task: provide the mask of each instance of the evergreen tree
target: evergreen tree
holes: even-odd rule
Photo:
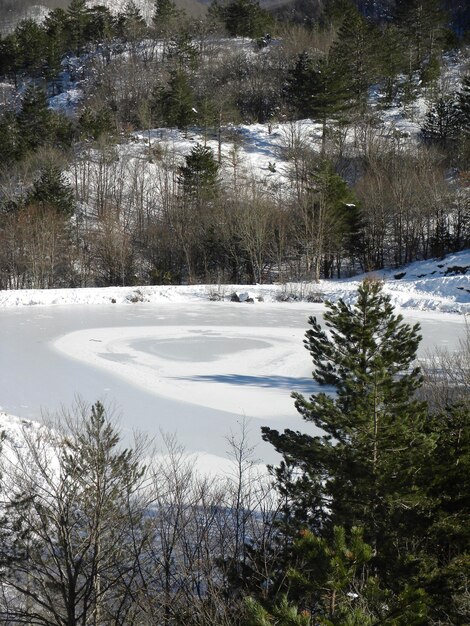
[[[89,19],[86,25],[85,37],[87,41],[101,44],[105,41],[109,41],[115,34],[115,30],[116,30],[114,17],[108,8],[104,6],[98,5],[89,8],[88,13]]]
[[[97,140],[102,136],[108,134],[112,134],[113,130],[112,118],[109,109],[102,108],[96,111],[90,108],[85,108],[80,115],[78,122],[78,130],[80,138],[86,140]]]
[[[442,3],[438,0],[396,0],[395,15],[396,22],[403,34],[405,47],[408,55],[408,72],[422,69],[423,63],[434,55],[441,49],[444,30],[448,17],[442,9]]]
[[[182,18],[182,12],[176,6],[173,0],[156,0],[154,12],[152,19],[157,35],[164,37],[167,37],[174,32],[178,24]]]
[[[4,164],[8,165],[14,162],[21,155],[21,139],[16,114],[12,111],[6,111],[0,118],[0,161]]]
[[[4,76],[13,75],[15,78],[15,87],[16,85],[16,78],[19,67],[18,58],[18,46],[16,38],[14,34],[10,34],[2,39],[0,34],[0,75]]]
[[[268,33],[272,26],[272,19],[268,12],[261,8],[257,0],[231,0],[228,4],[224,5],[213,4],[212,12],[219,15],[224,23],[228,33],[232,36],[238,36],[254,38],[258,38]]]
[[[198,143],[185,158],[185,165],[180,167],[180,182],[185,194],[194,197],[196,200],[212,198],[216,192],[217,183],[218,179],[219,165],[215,159],[211,149]]]
[[[171,75],[168,86],[158,97],[156,104],[161,110],[163,120],[169,126],[173,126],[186,131],[187,127],[196,120],[196,110],[194,104],[194,97],[193,90],[189,82],[187,73],[181,70],[175,70]]]
[[[44,28],[35,21],[31,19],[21,20],[15,30],[15,34],[17,46],[17,64],[24,70],[34,76],[40,76],[46,64],[46,34]]]
[[[270,613],[258,602],[250,597],[246,598],[245,607],[247,615],[243,621],[243,626],[310,626],[311,623],[309,613],[300,613],[297,607],[289,604],[287,598],[284,596],[279,603],[275,605]]]
[[[168,48],[168,58],[174,60],[177,64],[180,70],[189,69],[193,70],[197,67],[198,50],[191,37],[188,32],[183,32],[173,37],[170,42]]]
[[[59,71],[61,59],[64,53],[67,49],[67,40],[68,36],[67,29],[67,13],[62,9],[58,8],[49,12],[44,21],[44,26],[47,38],[46,53],[46,77],[51,78]]]
[[[374,25],[363,18],[357,9],[351,7],[345,13],[337,38],[330,53],[338,71],[342,72],[345,81],[350,95],[350,104],[361,110],[365,108],[367,101],[368,89],[370,85],[376,78],[378,73],[377,62],[379,46],[381,43],[378,30]]]
[[[90,23],[90,15],[87,7],[86,0],[71,0],[67,10],[68,22],[68,43],[71,50],[77,55],[81,52],[87,41],[86,33]]]
[[[375,623],[372,615],[373,611],[385,597],[375,578],[367,575],[367,567],[373,555],[373,549],[364,542],[361,529],[353,527],[348,539],[343,528],[335,527],[330,541],[303,528],[294,542],[293,551],[296,559],[287,572],[288,597],[284,596],[280,604],[276,603],[271,611],[266,610],[258,600],[247,598],[248,616],[245,626],[261,626],[275,624],[286,626],[318,624],[361,626],[371,626]],[[296,605],[289,604],[288,599]]]
[[[316,59],[312,58],[306,51],[299,55],[295,66],[289,72],[285,89],[286,100],[295,106],[300,117],[310,117],[321,122],[323,127],[322,136],[322,143],[324,147],[328,120],[340,117],[349,104],[350,98],[344,73],[333,58],[320,57]]]
[[[380,79],[384,82],[386,101],[389,105],[398,93],[399,83],[399,74],[407,70],[407,60],[400,31],[395,25],[391,24],[384,28],[377,53],[378,72]]]
[[[47,98],[45,90],[38,86],[32,84],[27,87],[23,97],[22,108],[18,115],[18,124],[21,141],[21,151],[34,150],[45,143],[50,139],[49,134],[49,129],[51,121],[51,116],[48,107]]]
[[[142,36],[146,28],[146,23],[139,8],[137,6],[133,0],[130,0],[126,5],[124,11],[118,14],[116,22],[118,33],[123,38],[133,41]]]
[[[27,203],[36,203],[45,208],[53,208],[65,215],[72,215],[74,207],[74,195],[70,184],[57,166],[48,166],[42,170],[39,178],[35,181],[33,191],[28,195]]]
[[[419,489],[427,496],[426,527],[422,526],[420,550],[414,557],[418,559],[421,581],[430,598],[435,623],[452,624],[464,624],[470,621],[470,607],[468,601],[468,582],[470,578],[470,556],[467,549],[470,544],[470,404],[467,400],[448,407],[445,411],[430,416],[426,424],[426,432],[434,441],[434,446],[426,467],[426,471],[419,474]]]
[[[424,138],[429,142],[435,143],[443,147],[447,147],[450,142],[454,142],[458,137],[461,129],[461,117],[458,102],[454,95],[452,95],[447,97],[440,97],[427,114],[423,126],[421,130]]]
[[[286,430],[283,434],[269,428],[263,428],[263,438],[275,446],[285,459],[275,473],[283,491],[288,499],[289,520],[324,530],[334,524],[349,528],[353,525],[363,526],[366,539],[377,553],[376,562],[392,569],[387,559],[400,541],[395,534],[399,527],[403,530],[402,541],[411,528],[406,526],[408,518],[415,518],[421,497],[416,487],[416,476],[425,469],[423,460],[431,443],[424,433],[426,406],[413,397],[422,380],[419,370],[413,365],[419,340],[418,326],[410,327],[394,314],[389,298],[382,293],[380,283],[367,281],[359,287],[357,303],[351,307],[341,300],[336,304],[329,303],[324,317],[329,333],[325,332],[314,317],[309,320],[311,328],[306,334],[305,344],[312,357],[315,368],[313,377],[318,386],[335,390],[335,395],[321,391],[308,399],[294,393],[296,407],[304,419],[314,423],[325,435],[312,436]]]

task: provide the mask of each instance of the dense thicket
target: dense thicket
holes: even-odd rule
[[[276,20],[252,1],[214,2],[206,17],[193,21],[170,0],[155,1],[153,17],[147,24],[132,1],[116,15],[100,5],[91,7],[83,0],[73,0],[67,7],[53,9],[42,24],[26,18],[0,40],[0,74],[3,78],[0,120],[0,287],[72,286],[189,281],[268,281],[274,279],[318,279],[383,268],[464,248],[469,245],[468,165],[470,156],[468,86],[464,61],[449,50],[460,43],[450,31],[449,2],[317,2],[314,22],[301,27],[285,16]],[[280,133],[279,155],[288,178],[276,184],[277,162],[266,163],[266,176],[248,170],[239,155],[244,138],[238,123],[265,123],[268,132]],[[188,154],[186,164],[152,128],[178,128],[189,138],[197,130],[203,138],[205,157],[216,161],[217,181],[212,193],[194,194],[188,181],[199,177],[197,155]],[[418,142],[382,122],[382,111],[393,104],[412,118],[418,96],[428,109]],[[63,89],[76,85],[84,92],[80,102],[66,106],[67,114],[48,108],[49,98],[57,96],[64,105]],[[321,125],[321,142],[307,135],[298,120],[308,117]],[[123,149],[136,129],[146,137],[148,150]],[[445,67],[454,65],[462,75],[456,83],[440,77]],[[37,246],[29,245],[31,219],[40,221]],[[254,39],[233,45],[226,35],[245,35]],[[55,181],[44,179],[45,172],[55,172]],[[37,185],[49,187],[38,196]]]

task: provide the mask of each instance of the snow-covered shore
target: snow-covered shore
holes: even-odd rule
[[[347,301],[353,300],[358,284],[368,275],[384,281],[384,291],[389,294],[394,305],[403,308],[458,313],[470,313],[470,249],[443,258],[416,262],[400,269],[380,271],[340,280],[322,280],[317,283],[296,283],[265,285],[199,285],[120,287],[70,289],[33,290],[29,289],[0,291],[0,308],[31,306],[84,305],[134,304],[138,302],[157,303],[177,303],[186,304],[214,299],[229,301],[233,293],[245,294],[256,303],[294,300],[335,300],[342,298]],[[241,300],[247,299],[242,295]]]

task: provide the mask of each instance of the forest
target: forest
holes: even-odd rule
[[[304,14],[301,3],[263,8],[253,0],[214,1],[207,9],[182,8],[169,0],[156,0],[151,20],[145,20],[137,4],[130,2],[116,14],[101,5],[76,0],[51,9],[42,22],[23,18],[0,40],[0,289],[179,283],[248,283],[336,277],[403,264],[463,249],[469,245],[469,178],[470,80],[468,72],[468,13],[462,3],[427,1],[354,2],[347,0],[314,2]],[[267,140],[278,137],[276,158],[261,172],[244,167],[245,129],[255,125],[265,129]],[[384,122],[385,116],[398,113],[419,129],[414,134]],[[167,138],[177,137],[192,143],[182,155]],[[311,131],[302,131],[304,120],[311,120]]]
[[[294,393],[293,401],[302,419],[320,428],[316,436],[299,431],[263,428],[263,438],[279,452],[282,460],[267,473],[256,462],[246,421],[226,439],[232,468],[227,474],[203,476],[172,435],[153,441],[137,433],[133,443],[125,445],[111,412],[101,402],[61,413],[40,425],[24,422],[14,436],[10,428],[1,442],[0,621],[7,626],[84,626],[356,626],[463,625],[469,623],[470,441],[470,332],[463,339],[458,353],[440,352],[419,366],[415,358],[421,331],[396,314],[379,281],[362,282],[355,305],[327,303],[323,326],[311,316],[304,343],[313,361],[315,391],[309,398]]]

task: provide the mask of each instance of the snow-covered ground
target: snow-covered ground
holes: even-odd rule
[[[198,454],[198,466],[205,471],[230,471],[225,436],[237,431],[241,416],[250,419],[250,444],[259,445],[255,454],[265,462],[276,461],[269,446],[260,442],[259,427],[266,424],[279,428],[309,429],[296,413],[289,394],[296,390],[307,395],[313,391],[310,358],[301,343],[310,313],[321,317],[322,304],[303,301],[276,302],[280,299],[317,296],[352,301],[361,276],[349,280],[325,281],[315,284],[239,286],[183,286],[0,292],[0,325],[2,329],[2,350],[0,354],[0,402],[5,412],[0,418],[0,428],[6,429],[10,445],[20,445],[22,428],[30,428],[28,420],[41,420],[41,410],[56,412],[62,402],[69,407],[77,393],[90,403],[100,399],[119,407],[124,438],[129,438],[134,428],[159,438],[159,431],[174,432],[192,456]],[[384,283],[384,288],[408,320],[423,324],[423,351],[441,347],[457,348],[465,329],[464,314],[470,312],[470,250],[436,260],[415,263],[403,269],[376,274]],[[241,303],[229,302],[232,292],[238,293]],[[211,302],[217,296],[225,301]]]
[[[264,302],[310,300],[336,300],[340,298],[351,302],[360,282],[367,277],[373,277],[384,281],[384,288],[395,306],[410,309],[460,313],[470,313],[470,249],[443,258],[416,262],[403,268],[375,272],[341,280],[321,280],[316,283],[302,283],[263,285],[200,285],[121,287],[73,289],[23,290],[0,291],[0,309],[21,306],[83,305],[134,304],[138,302],[153,303],[179,303],[184,304],[212,300],[230,301],[232,294],[236,293],[244,300],[247,296],[259,306]]]

